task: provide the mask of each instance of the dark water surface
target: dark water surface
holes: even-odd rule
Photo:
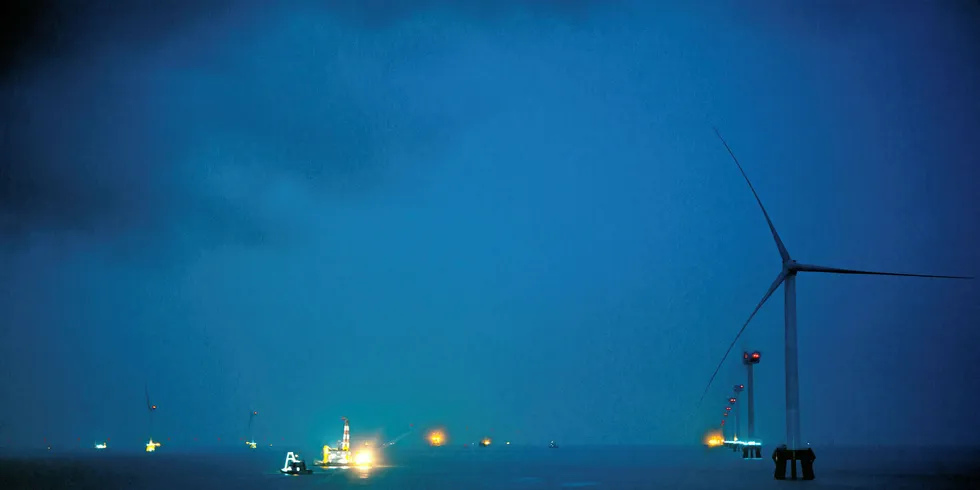
[[[949,449],[883,449],[829,448],[816,450],[816,482],[774,481],[772,460],[744,461],[726,449],[642,447],[604,447],[522,448],[521,447],[392,449],[381,454],[384,466],[364,471],[314,468],[314,474],[306,476],[285,476],[278,473],[287,451],[257,450],[224,450],[220,452],[125,454],[110,451],[63,454],[45,452],[33,457],[6,457],[0,460],[0,490],[89,489],[180,490],[199,489],[344,489],[348,488],[453,490],[458,489],[710,489],[715,490],[795,488],[820,489],[980,489],[980,450]],[[311,464],[316,454],[308,451],[303,457]]]

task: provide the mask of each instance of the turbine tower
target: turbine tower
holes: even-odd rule
[[[732,405],[727,405],[725,406],[725,410],[723,413],[723,417],[728,417],[731,412],[732,407],[730,406]],[[724,440],[724,430],[722,434]],[[724,421],[727,419],[723,419],[723,424],[724,426]],[[726,445],[727,447],[727,442]]]
[[[738,441],[738,435],[740,427],[740,419],[739,415],[740,409],[739,410],[740,405],[736,403],[741,392],[744,390],[745,386],[741,384],[738,384],[733,386],[733,396],[730,400],[731,404],[734,408],[735,423],[733,435],[733,440]]]
[[[146,404],[149,414],[149,439],[145,447],[146,452],[153,452],[160,446],[160,442],[156,442],[152,439],[153,423],[153,415],[157,407],[156,405],[151,403],[148,391],[148,385],[145,385],[145,396]]]
[[[726,416],[730,412],[732,407],[736,405],[737,398],[734,396],[727,398],[726,411]],[[732,429],[733,433],[733,440],[737,440],[738,436],[737,434],[738,428],[738,418],[736,413],[735,419],[735,423]]]
[[[776,454],[777,465],[791,461],[793,478],[797,477],[795,460],[801,460],[805,479],[813,479],[812,469],[813,451],[807,448],[801,436],[799,394],[796,295],[795,281],[798,273],[804,272],[913,277],[952,279],[971,279],[973,277],[882,272],[848,269],[799,263],[792,258],[776,230],[754,187],[731,149],[718,130],[714,128],[716,134],[723,144],[738,168],[759,206],[770,230],[782,262],[782,268],[768,290],[745,322],[728,349],[708,383],[709,387],[731,350],[752,319],[774,292],[783,284],[785,294],[784,323],[786,434],[786,447],[785,454]]]
[[[759,442],[755,437],[755,419],[754,396],[754,365],[761,361],[761,352],[755,351],[751,353],[747,352],[743,352],[743,362],[746,366],[747,372],[747,381],[746,385],[747,399],[747,440],[751,442]],[[761,459],[761,446],[757,445],[743,450],[743,457],[750,459]]]
[[[250,413],[248,427],[248,439],[246,442],[247,446],[252,449],[257,449],[257,444],[254,440],[252,433],[253,420],[257,415],[257,411],[252,410]]]

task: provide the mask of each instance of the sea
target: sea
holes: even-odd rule
[[[390,447],[379,453],[374,468],[324,469],[311,465],[317,451],[300,454],[314,472],[304,476],[289,476],[279,473],[289,448],[235,449],[190,452],[120,453],[109,450],[66,453],[47,451],[30,454],[0,456],[0,490],[94,489],[103,490],[282,489],[401,489],[442,490],[492,489],[538,490],[549,489],[666,489],[757,490],[795,488],[820,489],[873,489],[892,490],[915,489],[980,489],[980,449],[856,447],[815,448],[815,481],[778,481],[773,478],[774,464],[767,452],[763,460],[743,460],[739,454],[724,448],[686,447],[518,447],[514,446],[413,448]]]

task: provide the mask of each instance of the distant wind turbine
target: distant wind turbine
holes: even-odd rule
[[[152,440],[153,422],[153,415],[157,407],[156,405],[151,403],[148,391],[148,387],[149,386],[145,385],[145,395],[146,405],[148,410],[149,416],[149,432],[150,437]]]
[[[387,447],[395,444],[407,436],[414,432],[414,424],[410,424],[409,429],[390,441],[383,444],[382,447]]]
[[[791,450],[803,449],[801,436],[798,375],[796,294],[795,281],[797,273],[804,272],[894,276],[952,279],[973,279],[972,277],[878,272],[802,264],[792,258],[784,245],[759,197],[733,152],[718,130],[714,128],[716,134],[730,154],[757,201],[769,227],[782,261],[782,269],[766,293],[750,315],[732,342],[709,381],[704,393],[706,394],[718,372],[737,341],[755,315],[780,285],[784,285],[785,299],[784,315],[785,319],[785,387],[787,448]]]
[[[257,444],[255,443],[252,431],[253,421],[258,411],[252,410],[249,416],[248,431],[247,429],[248,435],[248,440],[246,441],[246,445],[253,449],[257,448]]]

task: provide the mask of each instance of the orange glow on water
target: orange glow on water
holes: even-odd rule
[[[723,445],[724,441],[722,434],[719,432],[710,432],[704,436],[704,442],[707,446],[711,447],[715,447]]]
[[[432,432],[428,436],[428,440],[432,446],[440,446],[444,444],[446,440],[445,434],[441,431],[437,430]]]

